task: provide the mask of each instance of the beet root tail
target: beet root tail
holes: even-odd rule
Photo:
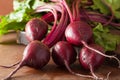
[[[11,68],[19,64],[21,62],[19,61],[15,63],[10,65],[0,65],[0,67],[7,68]]]
[[[101,77],[99,77],[94,73],[92,65],[88,65],[90,66],[90,70],[92,75],[95,80],[105,80]]]
[[[10,80],[13,74],[14,75],[23,65],[22,61],[9,75],[2,80]]]
[[[71,70],[71,68],[69,66],[68,62],[65,60],[64,59],[65,65],[68,71],[72,74],[80,77],[89,78],[96,79],[97,78],[93,76],[89,75],[85,75],[78,73],[75,72]],[[102,79],[98,78],[97,79],[101,79],[100,80]]]

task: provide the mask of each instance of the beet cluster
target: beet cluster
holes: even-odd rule
[[[72,3],[71,10],[70,8],[65,0],[52,0],[50,1],[54,3],[52,4],[46,3],[45,5],[39,6],[36,8],[35,13],[45,12],[45,16],[44,14],[41,18],[35,18],[30,20],[26,25],[25,29],[26,37],[30,42],[26,47],[23,53],[23,57],[21,61],[19,63],[15,64],[13,64],[13,66],[18,65],[15,70],[10,73],[5,79],[10,79],[14,73],[15,74],[21,67],[26,66],[31,67],[37,69],[41,69],[46,65],[49,63],[50,57],[52,57],[53,62],[57,65],[66,67],[66,68],[71,74],[82,77],[91,78],[97,80],[101,80],[105,79],[100,77],[96,75],[95,76],[94,70],[98,68],[102,65],[105,60],[105,57],[112,58],[116,59],[120,66],[120,62],[118,58],[114,56],[110,56],[105,54],[105,52],[104,48],[94,42],[94,39],[93,41],[89,41],[93,39],[93,35],[92,28],[93,28],[88,22],[88,18],[87,20],[85,16],[84,19],[81,19],[81,6],[79,6],[81,2],[81,0],[74,0]],[[77,60],[77,56],[78,56],[78,60],[81,66],[85,69],[90,71],[91,73],[91,75],[84,75],[73,71],[70,66]],[[76,47],[80,48],[79,52],[76,51],[75,47]],[[50,30],[48,29],[51,24],[52,26]],[[7,66],[3,66],[1,67],[5,67]],[[89,1],[90,2],[93,0]],[[51,48],[51,52],[50,50]]]

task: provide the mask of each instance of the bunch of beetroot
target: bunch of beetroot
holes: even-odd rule
[[[23,59],[19,62],[10,66],[8,66],[9,68],[13,66],[18,65],[15,70],[10,73],[5,79],[10,79],[12,75],[16,73],[17,70],[24,66],[28,66],[37,69],[42,69],[48,63],[50,59],[50,55],[52,55],[52,58],[56,65],[57,64],[59,66],[65,66],[70,73],[77,76],[89,78],[96,79],[96,80],[101,79],[103,80],[104,78],[98,77],[98,76],[94,74],[94,70],[102,65],[102,64],[105,60],[105,57],[112,58],[116,59],[118,62],[120,68],[120,62],[118,58],[114,56],[112,56],[106,55],[104,49],[99,45],[94,43],[94,41],[91,41],[93,35],[92,28],[92,27],[88,22],[87,16],[84,17],[83,13],[79,11],[83,10],[82,9],[81,5],[80,7],[81,0],[73,0],[71,7],[70,5],[69,7],[65,0],[51,0],[51,4],[49,3],[45,3],[47,4],[38,7],[35,11],[37,13],[45,12],[45,16],[44,14],[41,18],[34,18],[29,21],[26,25],[25,30],[27,39],[31,42],[26,46],[26,47],[23,53]],[[86,70],[90,70],[91,74],[92,75],[84,75],[73,71],[70,67],[70,65],[74,63],[76,61],[77,57],[77,55],[80,63]],[[79,47],[81,46],[82,47],[79,52],[78,54],[74,47],[74,46]],[[50,32],[48,32],[48,28],[51,28]],[[91,14],[87,12],[86,12],[86,14]],[[116,25],[111,23],[110,25]],[[92,17],[91,20],[94,20]],[[6,66],[1,66],[4,67],[8,67]],[[108,77],[106,78],[107,80],[108,78]],[[88,1],[91,2],[90,0]],[[49,50],[51,49],[52,51]],[[52,24],[52,28],[51,26]]]

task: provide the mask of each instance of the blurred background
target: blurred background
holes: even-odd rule
[[[0,0],[0,15],[5,15],[9,13],[13,10],[13,6],[12,3],[13,5],[13,0]]]

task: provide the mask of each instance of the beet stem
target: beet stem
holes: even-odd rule
[[[85,75],[73,72],[69,66],[67,61],[65,59],[64,61],[65,65],[68,71],[72,74],[77,76],[86,78],[90,78],[94,79],[94,77],[89,75]]]
[[[22,66],[23,68],[23,62],[25,61],[21,62],[20,63],[9,75],[5,78],[2,80],[9,80],[13,74],[15,74]]]
[[[118,68],[120,68],[120,61],[117,57],[113,56],[111,56],[104,54],[101,52],[89,46],[88,46],[86,42],[82,40],[81,43],[87,48],[103,56],[107,57],[111,59],[111,58],[116,59],[116,62],[117,60],[119,65]]]
[[[15,66],[19,64],[21,62],[19,61],[15,63],[14,64],[5,66],[6,65],[0,65],[0,67],[6,68],[10,68]]]
[[[74,0],[72,4],[72,8],[73,14],[72,12],[73,16],[72,15],[73,19],[74,21],[75,19],[77,14],[75,13],[77,13],[75,7],[75,2]]]
[[[76,5],[75,3],[76,7],[76,18],[74,19],[79,20],[80,20],[79,7],[79,3],[80,5],[81,0],[76,0]]]
[[[104,4],[108,7],[111,13],[111,17],[110,18],[104,25],[107,25],[112,22],[112,21],[114,17],[114,13],[110,5],[108,4],[107,3],[105,0],[101,0],[103,3]]]
[[[40,12],[49,11],[53,14],[54,18],[54,22],[53,26],[56,26],[57,22],[57,13],[55,9],[49,5],[46,4],[46,7],[45,5],[43,6],[39,6],[36,10],[36,12]],[[49,8],[50,8],[50,9],[49,10]]]
[[[73,18],[72,13],[65,0],[62,0],[63,5],[64,5],[68,12],[70,18],[70,22],[73,22]]]
[[[44,45],[45,43],[50,49],[56,42],[60,41],[61,37],[62,37],[67,26],[68,18],[68,13],[66,12],[66,8],[65,10],[63,5],[61,5],[61,15],[62,13],[59,24],[58,24],[53,31],[53,28],[43,41]],[[59,35],[59,36],[58,37],[58,35]]]

